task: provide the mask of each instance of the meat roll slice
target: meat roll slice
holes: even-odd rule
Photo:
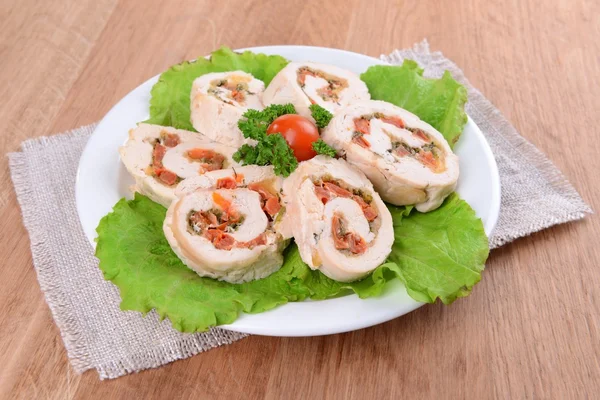
[[[288,211],[286,221],[290,225],[302,259],[313,269],[318,269],[327,276],[337,281],[348,282],[360,279],[382,264],[390,253],[394,239],[392,219],[389,211],[365,175],[345,161],[322,156],[318,156],[300,164],[297,170],[284,181],[284,194]]]
[[[193,82],[191,93],[191,122],[195,129],[213,140],[226,145],[239,148],[246,140],[237,125],[243,113],[249,109],[261,110],[264,108],[261,99],[264,89],[264,83],[251,75],[242,71],[233,71],[231,72],[210,73],[201,76]]]
[[[285,212],[280,195],[282,180],[274,174],[272,167],[247,166],[233,169],[210,172],[202,176],[184,181],[177,190],[178,197],[168,209],[163,227],[165,235],[173,250],[184,263],[201,276],[209,277],[233,283],[239,283],[266,277],[280,268],[283,262],[282,251],[290,241],[277,229]]]
[[[141,123],[129,132],[129,139],[119,150],[121,159],[129,173],[133,176],[136,182],[134,189],[150,198],[154,201],[167,207],[175,197],[175,189],[181,180],[201,175],[207,172],[239,165],[231,157],[236,149],[212,141],[197,133],[160,126]]]
[[[354,73],[332,65],[313,63],[298,63],[294,62],[289,64],[276,75],[264,92],[263,101],[264,105],[292,103],[299,114],[312,119],[309,106],[316,103],[334,114],[341,107],[357,101],[371,99],[365,83]]]
[[[416,205],[417,211],[426,212],[435,209],[440,206],[444,199],[455,190],[459,174],[459,165],[458,158],[452,151],[441,133],[408,111],[383,101],[363,101],[351,105],[341,110],[336,114],[322,134],[323,140],[336,149],[343,156],[367,175],[382,198],[386,201],[396,205]]]

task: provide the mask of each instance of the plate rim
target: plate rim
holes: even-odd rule
[[[243,320],[256,314],[249,315],[242,312],[234,323],[225,325],[219,325],[218,328],[237,332],[261,335],[290,337],[307,336],[319,336],[347,332],[365,328],[389,321],[419,308],[425,304],[411,298],[412,302],[399,307],[396,313],[391,313],[383,319],[365,319],[358,323],[346,325],[335,325],[328,328],[317,328],[297,330],[291,332],[287,329],[280,326],[262,326],[258,327],[244,323]],[[492,187],[491,202],[489,208],[490,213],[484,224],[486,235],[490,237],[497,223],[500,210],[501,190],[499,173],[496,161],[488,141],[481,130],[468,114],[468,121],[466,126],[472,124],[476,135],[479,140],[485,154],[485,158],[490,169],[492,181]],[[363,54],[341,49],[315,46],[295,45],[274,45],[243,48],[234,50],[238,52],[246,51],[261,52],[269,54],[277,54],[277,49],[286,48],[292,51],[296,50],[332,52],[350,57],[360,57],[369,62],[380,64],[390,64],[382,60]],[[91,146],[92,140],[88,140],[82,152],[78,165],[75,184],[75,193],[76,207],[80,223],[83,227],[83,220],[82,215],[83,211],[80,190],[80,182],[82,166],[87,154],[92,151]],[[115,110],[119,109],[120,104],[126,100],[131,93],[153,82],[158,81],[159,73],[137,86],[122,97],[105,115],[100,121],[89,138],[92,139],[96,133]],[[386,285],[386,291],[394,291],[399,283],[395,280]],[[305,302],[291,302],[279,306],[276,308],[292,307]],[[84,231],[85,235],[95,250],[95,241]],[[357,294],[349,294],[338,299],[354,297],[358,299]],[[360,302],[368,302],[369,299],[364,299]],[[323,301],[332,301],[337,299],[328,299]]]

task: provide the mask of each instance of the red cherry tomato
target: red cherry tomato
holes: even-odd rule
[[[314,123],[305,117],[295,114],[287,114],[279,117],[273,121],[267,130],[267,134],[281,133],[284,138],[293,151],[295,156],[298,161],[303,161],[308,160],[316,156],[316,152],[312,149],[312,144],[319,139],[319,133],[318,129]]]

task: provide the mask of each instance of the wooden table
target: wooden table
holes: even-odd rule
[[[600,209],[599,172],[591,161],[599,159],[600,7],[596,0],[510,0],[502,2],[468,0],[436,1],[281,0],[268,5],[248,0],[221,1],[183,0],[177,2],[108,0],[1,1],[0,6],[0,153],[16,150],[23,139],[60,132],[97,121],[123,96],[140,83],[177,62],[206,54],[223,43],[235,48],[259,45],[299,44],[335,47],[376,56],[427,38],[433,50],[441,50],[463,68],[467,77],[511,120],[518,130],[551,158],[593,207]],[[571,398],[596,397],[600,391],[600,275],[599,219],[594,216],[579,222],[552,228],[496,250],[491,254],[484,277],[471,296],[447,307],[437,303],[385,324],[349,334],[300,339],[253,337],[161,368],[102,382],[94,371],[79,376],[71,369],[59,334],[38,285],[5,157],[0,170],[0,286],[0,398],[165,398],[170,397],[197,398],[227,397],[270,398]]]

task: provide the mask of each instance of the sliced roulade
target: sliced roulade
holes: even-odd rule
[[[322,135],[323,140],[336,149],[343,156],[367,175],[383,199],[395,205],[416,205],[417,210],[425,212],[438,208],[445,198],[455,190],[459,174],[459,165],[458,158],[452,151],[442,134],[410,112],[386,102],[378,101],[366,101],[353,104],[339,111],[327,126]]]
[[[184,181],[177,190],[178,198],[173,201],[167,212],[163,227],[165,235],[173,250],[184,263],[200,275],[234,283],[244,282],[265,277],[279,269],[283,262],[282,252],[289,242],[278,228],[285,212],[281,198],[281,178],[274,175],[272,167],[247,166],[238,168],[211,172],[199,177]]]
[[[264,108],[261,99],[264,89],[264,83],[251,75],[242,71],[234,71],[230,72],[211,73],[200,76],[193,82],[191,94],[191,122],[195,129],[213,140],[226,145],[238,148],[246,141],[238,127],[238,123],[243,113],[249,109],[261,110]]]
[[[293,221],[291,228],[302,259],[313,269],[318,269],[327,276],[337,281],[348,282],[360,279],[382,264],[390,253],[394,238],[391,214],[365,175],[345,161],[322,156],[318,156],[310,160],[302,163],[292,175],[284,181],[284,192],[288,210],[287,221]]]
[[[366,85],[356,74],[341,68],[332,65],[313,63],[300,63],[294,62],[289,64],[278,73],[268,86],[263,95],[263,101],[264,105],[277,104],[285,104],[292,103],[300,115],[311,118],[310,105],[317,104],[334,114],[339,108],[357,101],[371,99]]]
[[[239,165],[230,158],[236,149],[212,141],[197,133],[160,126],[141,123],[129,132],[129,139],[119,150],[122,161],[128,171],[136,181],[135,190],[157,202],[167,207],[175,197],[175,189],[182,180],[216,170]]]

